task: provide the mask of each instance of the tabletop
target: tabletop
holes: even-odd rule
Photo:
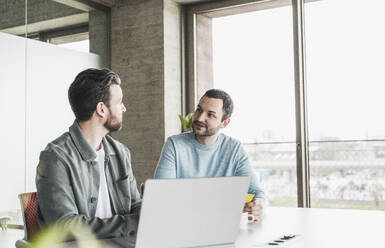
[[[236,248],[263,247],[284,247],[281,245],[265,245],[279,239],[286,235],[297,235],[290,243],[290,247],[307,248],[318,248],[347,247],[351,248],[358,247],[385,248],[385,211],[352,210],[303,208],[293,208],[271,207],[266,210],[264,218],[260,223],[249,224],[247,229],[241,229],[236,242]]]
[[[305,248],[339,248],[343,247],[356,248],[368,247],[373,248],[385,248],[385,211],[353,210],[301,208],[268,207],[265,211],[262,222],[248,224],[247,226],[240,227],[238,236],[234,246],[237,248],[280,247]],[[100,240],[102,247],[111,248],[133,248],[135,240],[127,238],[115,238],[111,239]],[[57,246],[61,248],[73,248],[78,247],[75,242],[68,242]],[[289,238],[291,234],[296,236],[288,240],[283,237]]]

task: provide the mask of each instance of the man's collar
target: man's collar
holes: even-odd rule
[[[105,154],[108,155],[115,155],[115,151],[111,145],[107,140],[108,138],[111,139],[111,138],[107,133],[107,135],[103,137],[102,141],[104,149]]]
[[[79,152],[82,158],[87,161],[96,159],[96,154],[85,138],[81,129],[77,121],[75,120],[72,126],[69,128],[69,132],[73,140],[75,145]]]
[[[96,153],[89,144],[85,138],[81,129],[76,119],[71,127],[70,125],[69,132],[82,158],[87,161],[94,160],[96,159]],[[105,135],[102,141],[104,149],[105,154],[108,155],[113,155],[115,154],[114,150],[107,140]]]

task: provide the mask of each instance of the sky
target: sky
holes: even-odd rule
[[[385,104],[384,90],[385,78],[383,71],[385,56],[385,34],[382,26],[385,21],[385,17],[382,13],[385,4],[378,0],[367,0],[365,5],[359,0],[324,0],[305,4],[305,21],[309,136],[311,140],[340,139],[362,139],[385,138],[385,116],[382,111]],[[294,69],[292,26],[292,15],[291,6],[277,8],[213,19],[213,43],[214,87],[223,89],[229,92],[235,104],[235,109],[230,125],[223,131],[245,142],[295,141]]]

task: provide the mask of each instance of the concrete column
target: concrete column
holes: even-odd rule
[[[108,15],[106,12],[98,10],[93,10],[89,12],[89,32],[90,52],[98,54],[102,58],[103,67],[110,67],[109,54],[109,49],[110,49],[109,45],[108,32],[109,24]]]
[[[139,184],[148,178],[152,178],[163,145],[167,135],[178,132],[177,127],[179,122],[177,114],[181,113],[180,66],[180,46],[179,35],[180,10],[178,5],[168,0],[127,1],[123,0],[117,0],[111,11],[111,68],[121,76],[124,101],[127,111],[124,116],[123,129],[112,135],[126,145],[131,150],[133,170]]]

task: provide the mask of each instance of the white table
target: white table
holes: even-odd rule
[[[18,239],[22,239],[24,236],[24,230],[16,229],[12,229],[8,228],[7,230],[1,230],[0,228],[0,248],[8,248],[15,247],[15,243]]]
[[[236,248],[257,248],[286,234],[299,234],[300,236],[292,241],[280,246],[269,246],[273,247],[314,248],[385,248],[385,211],[349,210],[325,209],[313,209],[271,207],[266,209],[266,213],[262,222],[258,223],[249,224],[246,229],[240,229],[239,235],[236,241]],[[103,240],[103,247],[133,247],[133,245],[127,245],[127,240],[121,239]]]
[[[307,248],[345,248],[362,248],[366,247],[375,248],[385,248],[385,211],[347,210],[325,209],[311,209],[291,208],[271,207],[266,210],[266,215],[261,223],[254,223],[249,225],[247,230],[241,230],[236,243],[236,248],[254,248],[280,237],[284,234],[300,234],[300,237],[294,239],[290,247]],[[269,246],[272,247],[280,247],[278,246]]]
[[[250,224],[244,229],[240,229],[238,237],[236,241],[236,248],[256,248],[280,237],[286,234],[300,234],[300,238],[296,238],[290,243],[286,243],[290,246],[269,246],[271,247],[316,248],[385,248],[385,211],[347,210],[325,209],[310,209],[271,207],[266,209],[266,213],[262,222]],[[102,246],[110,248],[134,247],[133,240],[119,238],[114,239],[101,240]],[[70,248],[76,247],[76,243],[68,242],[57,247]],[[22,232],[6,230],[12,236],[22,236]],[[2,248],[4,243],[0,242]]]

